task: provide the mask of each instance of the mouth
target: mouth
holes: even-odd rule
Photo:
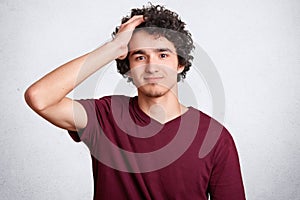
[[[144,77],[144,79],[146,82],[155,83],[163,79],[163,77],[161,76],[146,76],[148,77]]]

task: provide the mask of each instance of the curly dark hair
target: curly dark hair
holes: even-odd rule
[[[164,37],[174,44],[176,51],[179,65],[184,66],[184,70],[177,76],[177,82],[186,77],[186,72],[190,69],[193,58],[191,54],[194,47],[190,32],[185,29],[185,24],[176,13],[171,11],[160,5],[153,5],[149,2],[149,6],[144,6],[140,10],[139,8],[135,8],[131,10],[131,14],[127,16],[122,18],[122,24],[126,22],[131,18],[136,15],[143,15],[145,21],[135,28],[135,31],[140,29],[138,28],[144,28],[143,30],[152,35],[156,35]],[[126,73],[130,70],[129,65],[128,55],[124,60],[116,59],[117,67],[119,73],[126,77]],[[119,30],[119,25],[112,34],[113,38],[114,38]],[[128,81],[132,81],[130,77]]]

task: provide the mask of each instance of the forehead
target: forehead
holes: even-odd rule
[[[139,30],[141,31],[134,32],[129,43],[129,51],[132,51],[144,49],[163,49],[167,48],[174,52],[176,52],[176,50],[174,44],[164,37],[162,36],[156,35],[152,35],[146,32],[147,31]]]

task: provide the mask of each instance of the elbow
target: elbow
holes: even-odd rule
[[[33,109],[34,111],[39,112],[45,109],[46,107],[42,100],[42,98],[40,94],[38,89],[32,85],[25,91],[24,96],[25,100],[29,107]]]

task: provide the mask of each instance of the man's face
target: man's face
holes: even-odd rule
[[[163,36],[151,35],[146,32],[141,30],[134,33],[130,41],[129,46],[129,57],[130,71],[128,75],[132,78],[134,83],[138,89],[139,93],[141,93],[149,97],[159,97],[164,95],[169,92],[176,92],[175,87],[177,84],[177,74],[183,71],[184,67],[178,65],[178,60],[175,47],[174,47],[173,43],[168,40]]]

